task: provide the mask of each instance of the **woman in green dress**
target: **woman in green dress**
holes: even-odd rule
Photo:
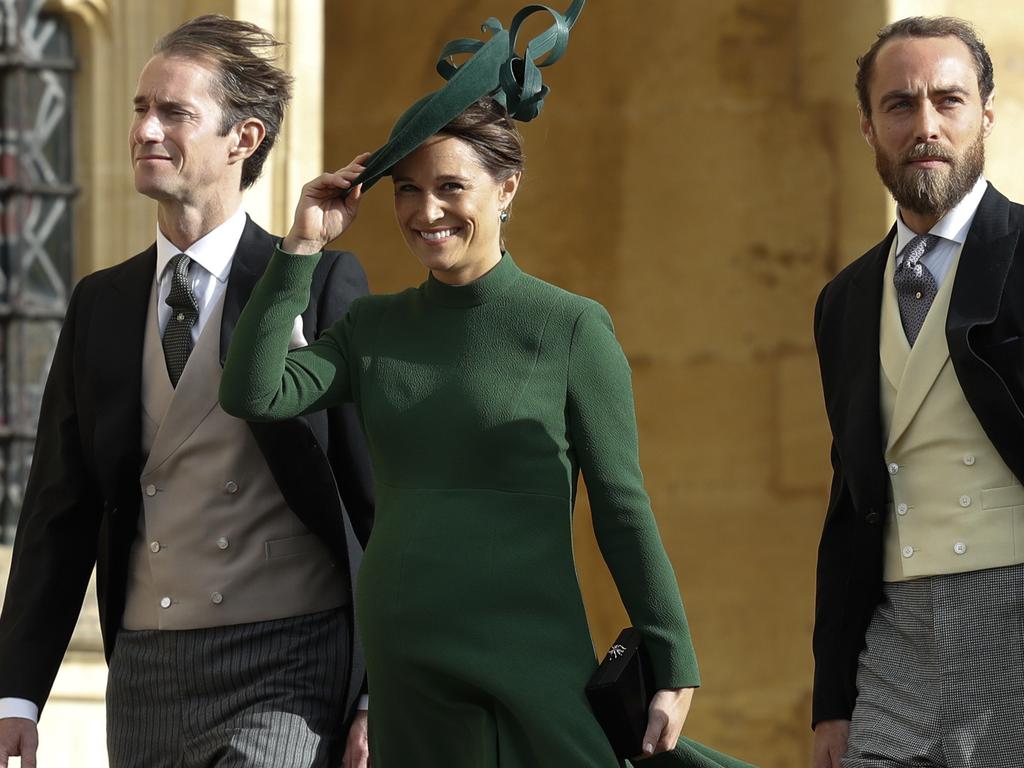
[[[310,279],[322,248],[352,225],[362,190],[350,189],[368,156],[305,185],[292,226],[240,318],[224,371],[221,396],[225,411],[249,420],[275,420],[352,400],[360,413],[376,473],[376,519],[358,582],[356,612],[368,664],[371,754],[375,768],[591,766],[619,766],[586,701],[583,689],[596,664],[573,562],[570,521],[581,471],[589,494],[596,537],[632,621],[643,635],[659,690],[651,704],[644,751],[653,754],[674,750],[699,677],[678,587],[658,533],[639,467],[630,372],[606,311],[599,304],[525,274],[503,248],[502,227],[524,171],[521,138],[502,106],[485,97],[392,168],[397,223],[411,251],[429,271],[426,282],[397,294],[361,297],[345,318],[304,349],[287,351],[292,320],[308,306]]]

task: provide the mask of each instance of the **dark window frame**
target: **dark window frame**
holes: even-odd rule
[[[0,5],[0,544],[9,544],[13,539],[32,457],[42,395],[74,276],[74,236],[73,201],[78,191],[73,182],[75,161],[73,136],[75,59],[71,26],[66,17],[42,11],[39,0],[10,0]]]

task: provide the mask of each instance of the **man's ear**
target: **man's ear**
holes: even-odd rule
[[[229,163],[241,162],[251,156],[260,145],[266,136],[266,129],[262,121],[251,116],[237,124],[231,132],[235,139],[229,150]]]
[[[874,128],[870,116],[865,115],[862,107],[858,106],[858,112],[860,120],[860,130],[864,138],[871,147],[875,149],[875,137]]]
[[[994,101],[995,93],[993,92],[987,98],[983,107],[982,122],[983,137],[987,138],[993,129],[995,120],[994,107]]]

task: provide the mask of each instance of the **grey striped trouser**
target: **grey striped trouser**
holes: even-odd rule
[[[348,614],[344,609],[284,619],[209,629],[120,631],[111,660],[107,692],[107,739],[111,768],[333,768],[340,765],[346,735],[343,731],[344,701],[350,665]]]
[[[1024,764],[1024,564],[885,584],[883,601],[878,606],[868,628],[857,674],[858,696],[852,718],[848,749],[843,768],[1022,768]]]

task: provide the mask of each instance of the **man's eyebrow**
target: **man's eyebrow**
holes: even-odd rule
[[[174,100],[157,98],[159,99],[153,99],[158,107],[171,109],[178,108],[189,110],[193,109],[192,105],[187,103]],[[133,105],[137,106],[149,104],[151,100],[149,97],[142,95],[136,95],[133,99]]]
[[[910,99],[914,97],[919,93],[917,90],[903,89],[897,89],[881,95],[880,103],[885,103],[893,100]],[[948,85],[930,89],[930,93],[942,96],[954,94],[961,95],[970,95],[969,90],[963,86],[957,85]]]

